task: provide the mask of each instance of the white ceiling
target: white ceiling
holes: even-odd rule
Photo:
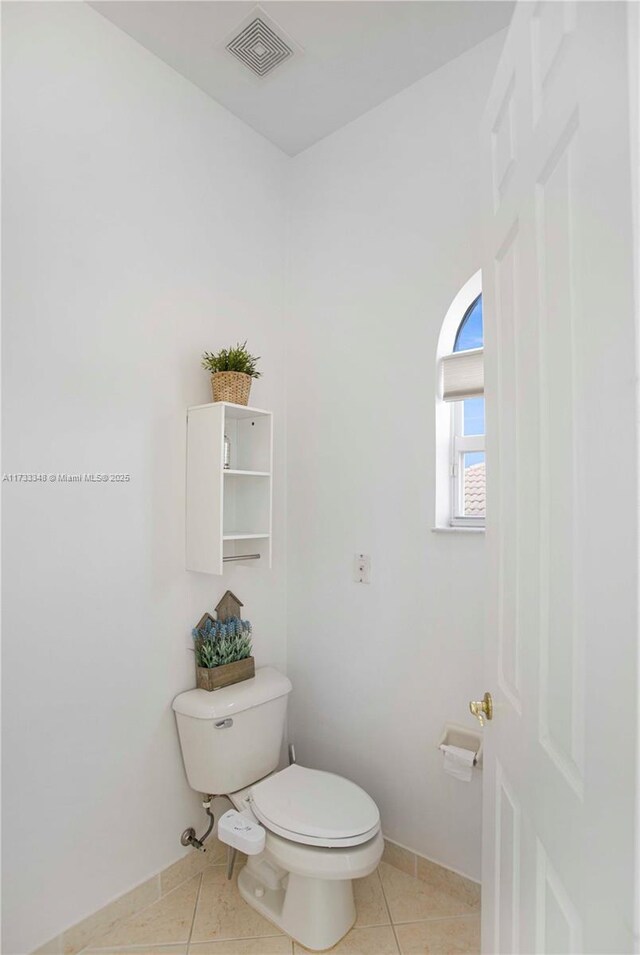
[[[282,0],[261,3],[261,9],[303,49],[261,80],[225,50],[225,42],[256,8],[256,3],[232,0],[95,0],[91,6],[289,155],[296,154],[508,25],[513,8],[511,2],[464,0]]]

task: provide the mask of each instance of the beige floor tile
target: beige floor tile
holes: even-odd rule
[[[143,946],[168,944],[188,941],[201,879],[199,874],[159,900],[118,925],[101,938],[92,941],[92,948],[109,948],[138,945]]]
[[[357,916],[355,926],[360,927],[385,925],[390,923],[389,913],[386,905],[379,875],[377,870],[366,878],[354,880],[353,884]]]
[[[391,926],[354,928],[335,946],[329,950],[332,955],[397,955],[398,949]],[[299,955],[308,951],[298,943],[294,943],[294,955]]]
[[[179,945],[161,946],[161,945],[134,947],[123,947],[107,949],[101,949],[92,948],[83,950],[83,955],[186,955],[187,951],[187,943]]]
[[[168,893],[187,880],[194,877],[210,865],[220,864],[226,861],[226,847],[215,838],[211,836],[206,845],[206,852],[200,852],[193,850],[160,873],[160,879],[161,895]]]
[[[385,896],[390,909],[392,922],[411,922],[425,919],[442,918],[475,914],[475,910],[461,899],[446,891],[414,878],[383,862],[379,869]]]
[[[470,918],[448,919],[405,924],[397,926],[396,931],[402,955],[480,955],[480,916],[475,916]]]
[[[212,866],[205,870],[202,877],[202,884],[192,936],[192,942],[210,940],[233,939],[282,935],[283,933],[249,906],[241,897],[237,885],[238,867],[231,882],[226,879],[226,866]]]
[[[207,854],[209,858],[209,864],[221,864],[226,863],[229,847],[225,844],[220,842],[217,838],[213,836],[209,838],[207,846]],[[242,856],[244,859],[244,854],[238,853],[238,856]]]
[[[434,886],[460,898],[476,910],[480,911],[481,895],[481,889],[480,885],[423,857],[418,857],[416,874],[418,878]]]
[[[189,951],[190,955],[292,955],[292,942],[287,936],[275,936],[273,937],[228,940],[191,944]]]
[[[407,849],[385,839],[383,857],[383,861],[413,876],[416,874],[416,854]]]
[[[75,955],[89,945],[94,945],[96,940],[107,934],[116,925],[123,920],[132,916],[158,899],[160,895],[160,881],[158,876],[154,876],[65,931],[62,935],[64,955]]]

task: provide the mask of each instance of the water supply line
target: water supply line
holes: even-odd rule
[[[180,840],[181,844],[185,847],[190,846],[200,851],[206,852],[204,843],[211,833],[215,824],[215,818],[211,810],[212,794],[205,797],[202,803],[204,809],[209,818],[209,824],[205,833],[199,838],[197,838],[195,829],[192,827],[187,828],[182,834]]]

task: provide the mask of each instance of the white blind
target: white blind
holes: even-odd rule
[[[483,348],[453,353],[442,359],[442,396],[444,401],[455,401],[484,395],[484,381]]]

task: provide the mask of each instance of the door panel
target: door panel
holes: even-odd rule
[[[520,848],[521,826],[519,802],[507,780],[501,765],[496,760],[496,872],[497,932],[499,949],[515,953],[519,952],[520,933],[519,914],[521,853]]]
[[[518,624],[520,601],[518,570],[520,563],[518,524],[521,517],[521,495],[519,491],[519,469],[517,431],[518,427],[518,324],[515,318],[517,314],[517,263],[519,240],[518,223],[515,223],[496,257],[495,266],[496,311],[495,320],[500,332],[497,337],[498,385],[499,392],[498,411],[498,424],[505,477],[500,496],[500,543],[498,592],[500,601],[498,624],[498,681],[503,692],[517,712],[521,712],[520,689],[520,628]]]
[[[554,2],[517,5],[489,99],[484,122],[488,162],[487,254],[483,269],[487,427],[487,531],[488,573],[487,687],[494,696],[494,719],[486,726],[483,823],[483,951],[488,952],[629,952],[633,951],[635,752],[637,716],[637,448],[635,414],[636,348],[633,302],[632,203],[628,109],[627,12],[624,4]]]

